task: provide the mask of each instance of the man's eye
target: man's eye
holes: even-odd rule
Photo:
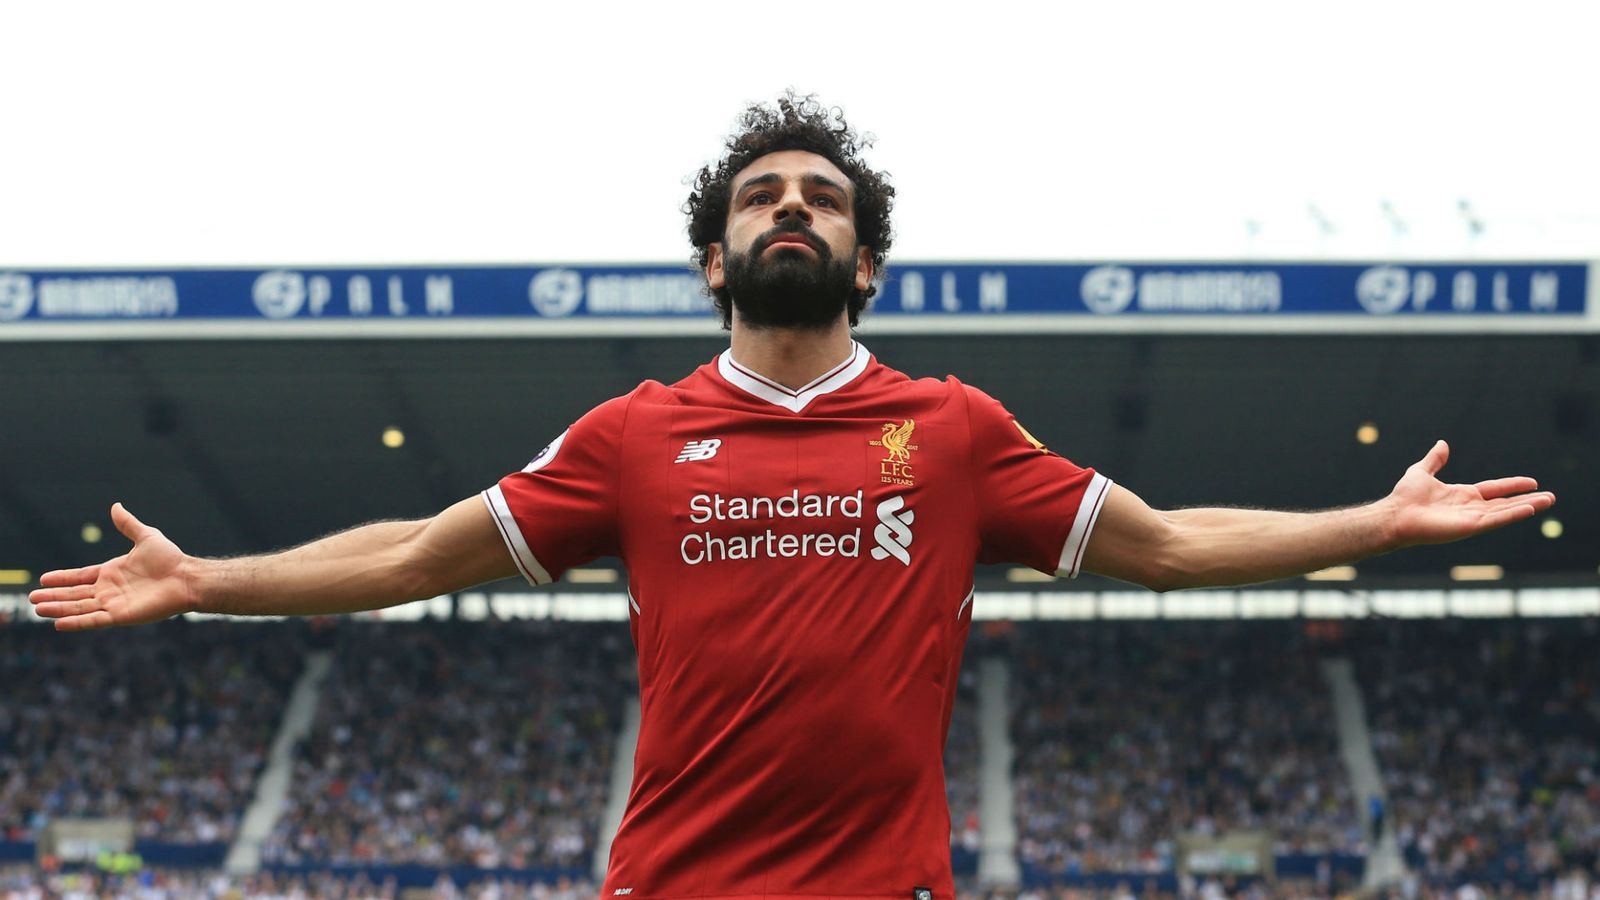
[[[771,195],[766,192],[754,194],[747,198],[747,203],[751,205],[762,205],[771,201]]]
[[[819,205],[829,208],[837,208],[837,204],[831,196],[821,195],[816,198],[814,202]]]

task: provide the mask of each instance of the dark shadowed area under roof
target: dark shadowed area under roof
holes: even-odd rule
[[[206,341],[0,344],[0,568],[42,570],[97,561],[127,546],[109,525],[107,508],[118,499],[194,553],[223,556],[280,548],[368,520],[425,516],[515,470],[586,409],[649,378],[672,382],[725,348],[725,337],[704,338],[330,341]],[[1547,540],[1533,522],[1464,544],[1413,550],[1365,563],[1362,575],[1442,577],[1456,563],[1500,563],[1511,579],[1549,575],[1593,580],[1600,562],[1600,491],[1592,472],[1600,445],[1600,340],[1591,336],[1400,337],[1008,336],[871,337],[862,340],[882,360],[915,376],[955,375],[999,397],[1039,439],[1080,464],[1092,465],[1158,507],[1225,505],[1312,509],[1377,499],[1438,436],[1452,442],[1451,481],[1530,473],[1557,492],[1564,536]],[[405,446],[387,450],[379,438],[389,425],[405,431]],[[1377,444],[1360,445],[1355,430],[1369,420],[1381,429]],[[104,542],[87,546],[79,533],[91,521],[105,529]]]

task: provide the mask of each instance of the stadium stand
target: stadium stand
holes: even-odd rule
[[[1134,875],[1172,872],[1178,834],[1268,830],[1278,854],[1356,853],[1363,848],[1357,809],[1338,757],[1332,710],[1311,649],[1294,623],[1159,623],[1040,624],[1016,631],[1013,668],[1013,732],[1017,747],[1015,774],[1020,854],[1024,866],[1043,876],[1106,872]]]
[[[231,840],[278,724],[287,694],[302,665],[306,630],[297,623],[272,627],[269,641],[255,624],[174,621],[148,628],[134,637],[119,631],[81,635],[66,640],[43,624],[0,627],[0,684],[5,685],[0,710],[0,838],[15,842],[36,841],[53,818],[102,817],[131,819],[138,839],[179,844],[224,844]]]
[[[952,827],[951,840],[953,850],[960,855],[974,855],[979,851],[980,835],[978,781],[979,751],[978,729],[975,711],[976,674],[973,665],[966,665],[961,672],[944,758],[947,792]]]
[[[172,622],[139,632],[62,636],[33,623],[0,626],[0,852],[0,898],[420,897],[564,900],[595,895],[592,861],[625,696],[634,690],[634,656],[619,622]],[[1330,628],[1297,621],[1032,623],[975,629],[958,689],[945,756],[960,896],[1032,900],[1140,896],[1332,896],[1339,879],[1283,877],[1282,859],[1364,854],[1376,835],[1342,765],[1323,658],[1348,658],[1365,697],[1367,724],[1389,799],[1383,825],[1396,835],[1411,872],[1398,897],[1600,897],[1600,621],[1585,620],[1357,621]],[[134,821],[140,849],[222,845],[232,838],[309,648],[332,644],[335,660],[310,737],[298,748],[289,806],[270,838],[262,872],[225,876],[212,855],[180,870],[147,853],[142,870],[121,875],[32,860],[34,846],[55,818],[119,816]],[[1018,855],[1027,877],[1017,893],[978,889],[979,808],[978,663],[996,655],[1009,661]],[[1277,884],[1174,878],[1179,834],[1267,831],[1281,871]]]
[[[329,873],[299,874],[266,871],[246,876],[233,876],[214,871],[152,869],[131,875],[111,875],[89,871],[41,872],[32,867],[0,866],[0,900],[174,900],[394,900],[421,895],[434,900],[589,900],[596,895],[599,887],[588,879],[558,879],[554,883],[483,880],[460,884],[444,879],[419,892],[402,889],[393,879],[375,882],[362,876],[342,877]]]
[[[477,625],[433,623],[359,623],[342,629],[312,735],[300,749],[288,808],[263,851],[268,864],[409,864],[587,871],[591,863],[624,696],[634,677],[631,643],[620,626],[538,622],[500,622]]]
[[[1548,889],[1559,880],[1571,887],[1575,872],[1594,872],[1600,859],[1600,651],[1600,622],[1586,619],[1542,622],[1499,621],[1401,622],[1368,623],[1350,644],[1364,688],[1375,747],[1383,769],[1398,836],[1409,866],[1430,884],[1449,888],[1472,882],[1499,893]]]

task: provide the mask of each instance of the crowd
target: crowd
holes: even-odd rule
[[[35,842],[55,817],[111,817],[131,820],[138,838],[178,843],[225,842],[231,840],[277,729],[289,691],[303,667],[305,629],[296,625],[173,621],[148,627],[135,634],[114,631],[64,635],[43,624],[14,624],[0,629],[0,838]]]
[[[1350,644],[1367,703],[1368,718],[1399,842],[1409,864],[1430,881],[1452,884],[1467,880],[1531,888],[1600,866],[1600,623],[1587,619],[1562,622],[1515,621],[1424,623],[1375,623]]]
[[[113,875],[92,871],[44,872],[33,866],[0,867],[0,900],[393,900],[423,896],[433,900],[593,900],[599,887],[587,879],[558,879],[552,882],[518,882],[506,879],[487,879],[460,885],[444,877],[427,889],[402,889],[392,880],[375,883],[360,875],[346,878],[324,873],[308,875],[262,872],[251,875],[231,875],[218,871],[153,869],[127,875]]]
[[[587,878],[526,882],[490,878],[461,884],[443,878],[426,888],[401,888],[392,881],[376,883],[360,876],[342,878],[327,874],[293,875],[265,872],[240,877],[216,871],[149,870],[121,877],[92,872],[46,873],[32,867],[0,866],[0,900],[403,900],[593,900],[599,886]],[[1328,900],[1359,895],[1348,888],[1332,890],[1310,883],[1267,883],[1257,880],[1238,882],[1229,878],[1179,879],[1175,890],[1165,890],[1150,880],[1133,878],[1099,888],[1047,887],[1015,889],[958,889],[956,900]],[[1410,878],[1401,886],[1369,895],[1375,900],[1600,900],[1600,883],[1592,875],[1577,872],[1558,878],[1546,888],[1534,891],[1466,884],[1451,888],[1431,886]]]
[[[631,693],[635,671],[629,635],[617,625],[535,622],[452,624],[434,622],[367,624],[341,629],[332,672],[324,686],[313,732],[298,750],[289,804],[263,851],[266,862],[286,863],[463,865],[490,868],[590,867],[604,808],[625,695]]]
[[[1012,730],[1017,752],[1014,774],[1020,858],[1046,873],[1112,872],[1157,873],[1174,869],[1177,838],[1183,834],[1217,835],[1241,831],[1267,832],[1274,853],[1342,853],[1362,850],[1361,822],[1339,755],[1331,700],[1314,652],[1294,622],[1098,622],[1090,624],[1041,623],[1016,631],[1013,646]]]
[[[980,848],[979,800],[979,736],[976,715],[977,659],[971,659],[964,665],[959,679],[944,756],[947,795],[951,821],[951,845],[975,854]]]
[[[178,844],[231,841],[317,630],[336,645],[312,733],[297,750],[289,804],[263,850],[269,865],[423,865],[587,871],[594,858],[624,701],[635,689],[634,661],[627,633],[612,623],[327,623],[179,622],[139,631],[62,635],[37,624],[0,627],[0,840],[35,842],[58,817],[126,817],[139,837]],[[1338,752],[1333,709],[1317,658],[1330,649],[1296,622],[1037,623],[975,635],[959,682],[945,754],[953,849],[977,852],[980,840],[976,685],[983,654],[1009,657],[1020,860],[1035,873],[1129,873],[1131,883],[1172,870],[1179,835],[1264,831],[1275,853],[1360,853],[1366,848],[1365,807],[1352,796]],[[1484,896],[1537,892],[1557,900],[1597,900],[1600,846],[1600,622],[1373,622],[1348,625],[1333,653],[1350,656],[1365,696],[1371,735],[1388,793],[1387,818],[1416,877],[1402,898],[1431,897],[1448,888]],[[0,898],[45,896],[214,897],[394,897],[393,885],[262,874],[247,882],[203,874],[147,873],[112,885],[12,869],[0,872]],[[560,882],[532,888],[486,881],[434,886],[435,897],[558,900],[594,891],[593,884]]]

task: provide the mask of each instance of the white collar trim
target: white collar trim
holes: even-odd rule
[[[862,346],[852,340],[851,354],[846,360],[798,390],[791,389],[761,375],[734,360],[729,349],[718,356],[718,371],[730,384],[760,399],[794,412],[801,412],[812,400],[846,386],[866,369],[870,356]]]

